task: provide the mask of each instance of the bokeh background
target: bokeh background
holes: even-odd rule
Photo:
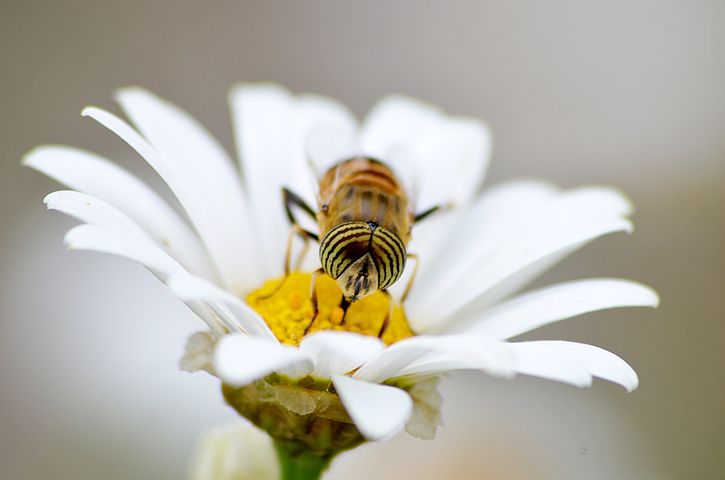
[[[186,0],[125,2],[2,0],[0,14],[0,477],[4,479],[184,479],[199,431],[235,418],[222,404],[216,382],[202,374],[189,375],[176,370],[185,336],[201,324],[141,267],[119,259],[65,251],[60,240],[72,221],[44,211],[41,197],[60,186],[18,165],[23,154],[38,143],[59,143],[80,146],[109,156],[148,179],[153,177],[123,143],[78,112],[89,103],[115,109],[110,96],[115,88],[132,84],[145,86],[190,110],[231,150],[226,91],[236,81],[274,80],[296,90],[321,92],[341,99],[361,115],[379,96],[397,91],[426,99],[451,112],[486,118],[496,136],[490,183],[518,176],[545,177],[563,185],[614,184],[627,193],[636,205],[636,233],[601,239],[555,268],[538,283],[593,276],[622,276],[653,285],[663,297],[660,309],[604,312],[546,327],[526,338],[566,338],[600,345],[620,354],[640,372],[641,386],[633,395],[600,381],[589,391],[522,377],[512,382],[458,374],[444,384],[446,425],[433,443],[402,437],[348,454],[335,464],[328,478],[591,479],[725,479],[725,131],[725,3],[718,1],[481,1],[477,0],[364,2],[338,1],[199,2]]]

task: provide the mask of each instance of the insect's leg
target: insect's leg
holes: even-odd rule
[[[315,234],[304,229],[295,223],[291,228],[288,237],[285,255],[284,266],[284,277],[273,291],[266,295],[258,297],[258,300],[265,300],[275,295],[283,286],[291,271],[292,242],[295,235],[299,235],[303,240],[305,244],[301,253],[302,258],[298,260],[297,264],[300,264],[305,253],[310,239],[314,239],[318,238]]]
[[[302,249],[299,254],[295,263],[294,268],[295,271],[299,271],[306,256],[309,249],[309,245],[311,237],[306,234],[302,236],[303,241],[303,245]]]
[[[453,209],[455,206],[452,201],[448,203],[436,205],[414,215],[413,219],[413,223],[417,223],[423,220],[433,214],[440,211],[445,211]]]
[[[405,301],[411,289],[417,273],[419,266],[419,258],[417,254],[413,253],[408,253],[407,258],[415,261],[415,264],[413,268],[412,272],[405,289],[400,299],[401,305]]]
[[[342,311],[342,316],[339,323],[340,325],[344,325],[345,321],[345,317],[349,308],[351,304],[343,295],[340,302],[339,307]]]
[[[298,224],[293,213],[292,209],[293,205],[299,207],[313,219],[316,220],[317,218],[315,211],[299,196],[284,186],[282,189],[283,199],[286,214],[291,224]],[[316,240],[316,235],[313,234],[315,237]]]
[[[382,323],[378,334],[378,338],[382,339],[382,338],[386,331],[392,319],[394,306],[394,301],[390,293],[386,290],[380,291],[387,297],[389,304],[389,308],[387,313]]]
[[[316,270],[312,273],[310,287],[310,299],[312,306],[312,310],[313,314],[311,319],[309,323],[306,327],[304,331],[303,335],[307,335],[307,334],[314,323],[319,312],[319,308],[317,295],[316,288],[316,281],[318,276],[324,273],[324,272],[321,268]]]

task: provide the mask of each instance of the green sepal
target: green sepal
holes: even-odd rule
[[[281,480],[318,480],[329,465],[334,455],[316,455],[305,449],[301,448],[297,442],[274,441],[274,442],[280,464]]]

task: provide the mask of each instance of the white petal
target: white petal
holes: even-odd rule
[[[465,250],[454,250],[461,260],[452,263],[450,269],[438,277],[438,289],[428,293],[428,297],[412,305],[411,317],[415,319],[414,327],[418,331],[432,326],[456,312],[459,317],[463,318],[483,309],[510,292],[497,288],[509,278],[542,260],[606,234],[618,231],[631,231],[632,223],[622,217],[631,211],[631,205],[620,193],[610,189],[596,187],[580,189],[561,195],[526,220],[511,228],[486,249],[473,247]],[[457,234],[465,235],[464,231],[458,229]]]
[[[83,111],[83,115],[92,117],[118,135],[140,154],[159,174],[179,200],[207,248],[217,269],[230,287],[241,290],[250,287],[256,280],[249,272],[255,272],[251,247],[251,237],[244,228],[249,226],[247,209],[237,174],[229,160],[220,148],[212,146],[214,142],[194,121],[180,111],[140,90],[126,90],[121,95],[128,104],[123,103],[132,118],[148,128],[149,141],[159,143],[153,146],[126,123],[114,115],[97,108],[88,108]],[[157,127],[147,125],[154,122],[159,123]],[[179,145],[171,146],[174,140]],[[164,133],[168,134],[172,138],[164,137]]]
[[[412,413],[413,402],[409,395],[400,388],[384,385],[369,383],[340,375],[333,375],[333,382],[336,390],[344,406],[360,432],[369,440],[381,440],[393,436],[402,429]]]
[[[355,118],[341,105],[331,99],[309,95],[296,97],[281,87],[269,84],[246,84],[235,87],[230,94],[237,146],[246,187],[257,208],[255,214],[258,229],[259,247],[265,260],[262,266],[264,275],[269,276],[280,273],[287,235],[291,227],[284,213],[281,190],[284,185],[303,197],[312,208],[316,208],[313,187],[315,180],[313,171],[306,158],[306,140],[315,129],[326,127],[355,132]]]
[[[417,254],[420,261],[419,270],[412,289],[405,305],[413,305],[418,302],[417,298],[426,298],[426,292],[430,294],[430,288],[436,289],[435,282],[427,282],[426,279],[433,279],[433,275],[429,275],[431,264],[441,257],[445,258],[446,247],[451,240],[450,235],[461,215],[461,211],[447,211],[434,214],[420,223],[413,226],[411,242],[406,250],[410,253]],[[403,276],[391,287],[391,292],[396,298],[400,298],[406,286],[414,264],[414,260],[410,260],[406,264]]]
[[[485,190],[470,208],[459,208],[456,216],[443,223],[445,214],[436,214],[413,228],[413,239],[409,251],[418,253],[421,257],[421,265],[415,287],[411,292],[410,301],[413,304],[435,292],[436,285],[440,284],[441,275],[448,271],[463,268],[470,259],[470,255],[455,255],[455,252],[487,251],[500,241],[501,236],[505,235],[531,215],[535,215],[537,209],[548,203],[558,195],[558,189],[553,185],[545,181],[524,179],[505,183]],[[432,245],[428,245],[429,238],[437,234],[442,238]],[[422,249],[419,242],[425,242]]]
[[[241,387],[275,372],[288,367],[299,365],[308,370],[312,369],[312,363],[309,357],[294,347],[284,345],[257,337],[248,336],[243,334],[231,334],[225,336],[218,342],[214,358],[214,367],[217,374],[225,384],[235,387]]]
[[[411,98],[396,95],[384,98],[371,109],[363,123],[360,135],[362,146],[368,154],[384,159],[390,153],[391,149],[397,146],[414,146],[429,133],[435,130],[441,123],[443,115],[440,110],[428,104]]]
[[[523,374],[574,385],[581,388],[592,386],[592,376],[584,366],[559,352],[553,351],[535,342],[510,343],[511,350],[514,354],[517,372]]]
[[[168,279],[167,284],[174,294],[184,301],[199,301],[207,304],[224,320],[231,332],[241,331],[251,335],[261,337],[273,342],[277,342],[276,338],[264,321],[255,311],[239,298],[201,278],[188,275],[177,275]]]
[[[581,343],[558,341],[539,341],[535,342],[524,342],[511,344],[518,358],[521,353],[528,354],[534,352],[540,356],[548,356],[560,358],[571,367],[576,367],[585,371],[590,375],[621,385],[629,392],[637,388],[639,381],[637,374],[627,363],[616,355],[601,348]],[[562,370],[556,368],[548,370],[539,363],[530,362],[527,366],[528,371],[519,370],[520,372],[554,380],[567,381],[555,377]],[[580,386],[589,386],[585,384]]]
[[[48,208],[57,210],[89,223],[71,229],[65,236],[66,245],[71,249],[90,250],[123,256],[136,261],[146,266],[163,279],[169,276],[185,273],[184,269],[169,255],[157,246],[143,230],[124,213],[103,201],[86,194],[70,191],[63,191],[50,194],[45,198]]]
[[[455,331],[474,332],[484,334],[492,338],[505,339],[527,332],[553,322],[590,312],[612,308],[641,306],[656,307],[658,303],[658,296],[651,288],[632,281],[616,279],[589,279],[559,284],[529,292],[521,295],[462,321]]]
[[[621,385],[630,393],[638,387],[639,381],[636,373],[629,364],[613,353],[595,346],[581,343],[564,341],[537,341],[535,342],[522,342],[514,345],[520,345],[525,344],[534,345],[542,351],[552,354],[560,355],[567,358],[573,363],[580,365],[593,376]]]
[[[488,163],[491,147],[491,136],[487,127],[479,121],[463,118],[446,116],[439,110],[420,101],[400,96],[392,96],[382,100],[370,112],[364,123],[361,134],[362,148],[366,153],[392,163],[396,171],[410,172],[409,166],[399,164],[398,158],[405,158],[395,152],[403,149],[415,162],[419,175],[416,181],[416,201],[419,209],[424,209],[439,203],[454,202],[459,205],[465,205],[480,186]]]
[[[196,273],[213,279],[215,274],[205,250],[193,231],[165,201],[145,184],[123,169],[100,156],[78,149],[62,146],[41,146],[29,152],[24,159],[24,164],[41,172],[72,188],[106,201],[125,213],[136,222],[183,265]]]
[[[406,367],[429,354],[429,353],[438,351],[439,346],[428,339],[432,338],[427,336],[425,337],[413,337],[399,341],[386,348],[380,353],[364,364],[354,375],[355,377],[365,381],[380,382],[396,376]]]
[[[65,235],[65,242],[69,249],[95,251],[124,257],[142,264],[165,283],[170,277],[188,275],[185,269],[166,252],[156,245],[148,235],[126,215],[112,206],[91,196],[77,192],[57,192],[46,197],[49,208],[53,208],[91,223],[73,228]],[[217,333],[224,333],[227,327],[221,326],[219,315],[212,311],[209,306],[197,301],[186,301],[187,306],[202,319]],[[230,324],[228,318],[225,323]]]
[[[138,262],[147,268],[162,281],[166,281],[169,277],[187,275],[187,271],[165,252],[146,239],[136,235],[129,235],[119,230],[97,225],[86,224],[75,227],[67,233],[64,240],[67,247],[72,250],[83,250],[94,251],[123,257]],[[189,308],[203,320],[204,320],[211,329],[218,333],[225,333],[225,328],[221,324],[217,314],[209,309],[208,305],[195,301],[193,302],[185,302]]]
[[[147,267],[155,274],[161,278],[165,278],[172,275],[185,273],[182,267],[164,252],[149,241],[145,241],[138,236],[125,234],[121,231],[98,225],[80,225],[70,230],[66,235],[64,240],[68,248],[72,250],[89,250],[121,256],[135,261]]]
[[[328,378],[333,374],[344,374],[353,370],[380,352],[384,349],[384,343],[376,337],[341,331],[321,331],[305,337],[300,344],[300,350],[308,355],[313,359],[315,366],[314,375],[323,378]]]
[[[432,353],[426,356],[401,370],[400,377],[423,377],[461,370],[477,370],[496,377],[511,378],[515,373],[515,361],[508,344],[504,342],[494,341],[482,337],[467,336],[458,338],[456,342],[452,342],[447,351]]]
[[[448,119],[437,133],[425,142],[421,142],[421,148],[425,150],[425,155],[428,159],[420,183],[416,203],[419,209],[423,209],[446,202],[462,206],[466,205],[480,189],[489,160],[492,141],[489,129],[481,122],[470,119]]]
[[[479,335],[463,335],[419,336],[403,340],[392,345],[366,363],[354,374],[355,378],[377,382],[408,375],[429,375],[441,373],[449,370],[468,369],[477,369],[496,376],[510,377],[513,373],[513,361],[506,343],[491,340]]]
[[[151,237],[138,225],[122,212],[109,204],[90,195],[74,191],[58,191],[45,196],[44,201],[48,209],[58,211],[73,217],[85,223],[119,229],[150,241]]]

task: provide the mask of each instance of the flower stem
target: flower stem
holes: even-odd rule
[[[296,443],[292,442],[275,441],[275,446],[280,464],[281,480],[319,480],[323,472],[329,466],[332,456],[321,456],[315,455],[308,451],[300,448]]]

